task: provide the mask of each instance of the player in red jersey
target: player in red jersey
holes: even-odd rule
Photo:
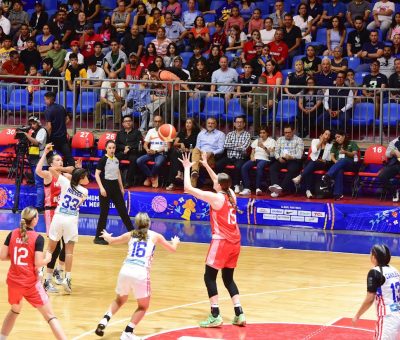
[[[207,289],[211,306],[211,313],[206,321],[200,322],[200,327],[217,327],[222,325],[223,321],[219,311],[218,298],[218,293],[216,281],[218,271],[222,270],[222,277],[224,284],[230,295],[234,306],[235,316],[232,322],[234,325],[245,326],[246,320],[240,303],[239,292],[233,278],[234,270],[236,266],[240,251],[240,232],[236,220],[236,215],[237,207],[235,194],[230,188],[232,184],[230,176],[224,173],[216,174],[210,167],[207,162],[207,154],[203,153],[201,162],[212,179],[215,193],[194,188],[191,184],[190,175],[190,169],[194,163],[190,162],[188,155],[183,155],[182,163],[184,168],[184,191],[210,204],[210,218],[212,235],[212,239],[207,256],[205,270],[204,279]]]
[[[22,299],[24,298],[34,307],[38,309],[48,323],[56,339],[67,339],[59,322],[54,315],[51,304],[45,291],[38,278],[37,268],[45,265],[51,260],[51,255],[48,251],[43,255],[44,242],[44,238],[33,229],[37,224],[39,219],[37,210],[32,207],[26,207],[21,213],[21,219],[20,226],[8,234],[3,246],[0,248],[0,259],[4,261],[9,259],[11,262],[7,277],[8,293],[8,300],[11,306],[11,309],[4,319],[0,335],[0,339],[6,339],[12,330],[16,320],[22,309]]]
[[[51,224],[61,191],[61,187],[56,184],[57,180],[51,173],[50,171],[43,169],[47,159],[47,164],[58,172],[61,173],[69,179],[74,168],[73,166],[63,167],[63,161],[61,156],[55,153],[50,154],[52,148],[52,144],[47,144],[43,154],[36,168],[36,174],[44,180],[45,200],[44,202],[45,210],[44,214],[46,227],[46,234],[48,235],[50,224]],[[65,245],[62,238],[58,243],[52,255],[52,259],[47,265],[47,273],[44,282],[44,288],[49,293],[59,293],[58,289],[53,285],[52,280],[53,276],[57,285],[61,285],[63,280],[63,271],[65,259]],[[60,262],[55,270],[55,265],[58,257]]]

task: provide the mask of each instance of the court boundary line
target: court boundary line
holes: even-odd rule
[[[329,285],[323,286],[301,287],[287,289],[268,291],[254,293],[242,294],[239,296],[242,298],[270,294],[299,291],[315,289],[320,289],[335,288],[352,286],[363,285],[360,283],[345,283],[347,284]],[[146,315],[152,315],[172,310],[174,310],[206,303],[210,303],[208,299],[195,302],[188,303],[164,308],[146,313]],[[85,332],[77,336],[72,338],[72,340],[77,340],[89,335],[95,332],[95,327],[93,329]],[[108,327],[129,321],[131,318],[129,317],[108,323]],[[230,300],[230,297],[224,297],[219,299],[219,301],[225,301]]]

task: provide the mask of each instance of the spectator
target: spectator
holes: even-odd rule
[[[271,164],[269,172],[270,172],[271,185],[268,187],[271,193],[271,197],[276,198],[283,192],[290,192],[293,185],[292,180],[295,177],[299,174],[302,166],[301,161],[304,150],[304,144],[303,140],[295,135],[293,127],[290,125],[285,125],[283,131],[285,136],[279,137],[276,143],[275,154],[276,161]],[[282,182],[280,179],[280,170],[284,168],[288,170],[284,176]]]
[[[26,73],[24,64],[20,60],[20,56],[18,52],[14,50],[10,52],[9,56],[9,60],[5,61],[0,69],[0,75],[7,75],[24,76]],[[18,84],[24,83],[25,78],[13,78],[7,77],[9,78],[3,78],[3,82],[8,83],[7,90],[8,88],[7,94],[9,97],[11,90],[15,87],[15,83],[20,83]]]
[[[129,161],[128,169],[125,180],[124,187],[128,188],[134,185],[135,181],[139,174],[137,163],[137,160],[141,151],[139,147],[140,143],[141,143],[142,135],[138,129],[134,129],[133,124],[133,119],[131,115],[127,115],[123,117],[122,123],[123,129],[118,132],[115,139],[116,145],[116,156],[119,161],[125,160]]]
[[[334,48],[333,53],[333,58],[331,61],[331,70],[336,73],[340,71],[342,71],[346,72],[348,67],[348,60],[343,57],[343,52],[341,47],[338,46]]]
[[[268,45],[270,49],[270,54],[275,62],[280,66],[285,67],[283,66],[287,63],[288,53],[288,46],[283,40],[284,36],[284,32],[283,29],[277,29],[274,36],[275,40],[268,44]]]
[[[55,38],[60,40],[63,47],[65,47],[69,46],[69,42],[70,42],[73,29],[72,25],[66,19],[66,12],[64,11],[59,10],[56,14],[56,16],[55,21],[50,23],[50,31],[55,37]]]
[[[285,15],[288,13],[284,12],[284,2],[281,0],[277,0],[275,3],[275,12],[269,15],[269,18],[271,18],[273,22],[272,26],[273,26],[274,29],[281,28],[283,28],[284,24],[283,20]]]
[[[63,70],[64,74],[67,68],[70,64],[70,56],[71,54],[75,54],[77,56],[79,65],[83,65],[84,63],[84,59],[83,55],[79,52],[79,41],[73,40],[71,43],[70,48],[71,46],[71,51],[67,52],[65,56],[63,68]]]
[[[330,128],[341,129],[346,129],[346,124],[347,120],[351,117],[351,111],[353,107],[353,101],[354,93],[350,89],[345,86],[346,73],[342,71],[338,71],[336,78],[336,86],[337,87],[325,90],[324,97],[324,107],[325,111],[322,117],[318,118],[319,122],[323,121],[322,122],[324,129]]]
[[[87,23],[86,16],[84,12],[82,11],[80,11],[78,16],[78,20],[76,24],[72,27],[74,27],[73,38],[74,39],[79,41],[83,34]]]
[[[379,38],[378,33],[376,30],[370,32],[370,42],[367,42],[363,44],[362,50],[360,54],[360,56],[362,59],[363,64],[359,65],[357,69],[358,72],[362,72],[369,71],[371,61],[379,58],[383,55],[383,51],[384,45],[382,42],[378,41]]]
[[[196,143],[196,147],[192,150],[192,162],[194,163],[192,167],[191,179],[191,183],[193,187],[197,187],[197,183],[199,175],[200,165],[199,161],[201,158],[204,151],[207,155],[207,161],[210,166],[214,166],[216,161],[221,158],[224,152],[224,148],[225,134],[221,131],[217,129],[217,120],[213,117],[209,117],[206,122],[206,129],[201,130],[197,137]]]
[[[261,36],[259,30],[254,30],[251,36],[251,39],[244,44],[243,52],[241,54],[241,58],[242,64],[249,62],[257,55],[256,47],[255,46],[257,42],[261,42]]]
[[[395,178],[400,172],[400,161],[399,163],[400,155],[400,138],[396,138],[390,142],[387,149],[386,148],[386,153],[387,161],[383,169],[379,172],[378,179],[382,182],[384,187],[386,190],[391,188],[391,180]],[[393,196],[393,202],[399,202],[400,196],[400,192],[397,188]]]
[[[117,36],[117,33],[115,28],[111,23],[111,17],[108,15],[104,17],[102,24],[99,29],[98,33],[102,39],[102,41],[103,53],[107,53],[110,49],[110,45],[112,40],[116,40]]]
[[[42,64],[43,71],[42,74],[43,78],[47,78],[48,79],[43,79],[43,85],[46,86],[45,89],[46,91],[51,92],[57,94],[58,90],[62,88],[61,75],[58,69],[53,66],[53,59],[48,57],[47,57],[43,59]]]
[[[67,19],[71,24],[73,27],[77,27],[79,24],[79,14],[81,11],[81,5],[80,0],[72,0],[71,3],[71,10],[67,15]],[[83,14],[85,14],[84,11]],[[86,14],[85,17],[86,19]]]
[[[111,81],[107,80],[102,82],[101,86],[100,97],[100,101],[96,103],[95,110],[95,128],[99,125],[101,126],[102,121],[106,118],[105,111],[103,115],[103,110],[110,110],[113,112],[113,116],[115,125],[119,126],[121,119],[121,114],[123,102],[126,96],[126,87],[125,82],[120,81],[120,82],[114,81],[118,78],[116,72],[110,72],[108,75],[108,79],[111,79]]]
[[[190,78],[190,74],[189,70],[183,68],[183,61],[182,57],[178,55],[174,59],[174,64],[173,69],[175,72],[177,71],[181,73],[177,73],[177,74],[182,81],[183,80],[191,81]],[[186,75],[187,76],[183,75],[183,71]],[[182,74],[182,76],[180,76],[178,75]]]
[[[131,52],[129,56],[129,62],[126,66],[125,71],[124,78],[129,81],[132,80],[139,80],[143,71],[143,67],[139,64],[139,60],[138,56],[135,52]]]
[[[388,81],[386,76],[380,72],[380,62],[377,60],[373,60],[370,65],[370,74],[367,74],[363,79],[363,89],[362,94],[367,100],[367,102],[371,102],[375,104],[375,112],[377,113],[377,117],[379,117],[379,113],[381,92],[379,89],[384,89],[387,85]]]
[[[390,101],[393,102],[397,102],[400,100],[400,59],[396,58],[394,62],[395,72],[390,76],[389,81],[389,86],[387,87],[394,89],[399,89],[399,90],[390,92]]]
[[[211,75],[208,70],[206,65],[206,61],[202,59],[200,59],[196,61],[194,68],[191,73],[191,82],[196,83],[196,85],[192,85],[195,92],[192,95],[196,97],[199,96],[202,98],[206,96],[208,91],[210,90],[210,85],[204,85],[200,83],[210,83],[211,81]]]
[[[139,27],[136,25],[132,25],[132,26],[129,33],[125,34],[125,35],[121,43],[121,44],[126,55],[128,55],[129,56],[133,51],[139,58],[142,55],[144,47],[144,40],[143,36],[139,31]]]
[[[111,51],[107,53],[107,54],[104,59],[104,69],[106,73],[107,77],[108,75],[109,77],[111,72],[115,73],[119,77],[121,73],[125,68],[125,66],[127,63],[127,57],[125,53],[120,49],[119,44],[116,40],[112,40],[110,45],[111,47]]]
[[[168,0],[168,5],[163,7],[162,12],[162,13],[165,17],[166,13],[171,13],[173,17],[173,20],[180,20],[182,8],[181,9],[181,4],[176,0]]]
[[[29,22],[29,26],[31,31],[31,35],[34,37],[42,32],[43,26],[47,24],[48,20],[48,15],[40,1],[36,1],[34,6],[34,10],[35,10],[32,14]]]
[[[146,24],[146,28],[147,34],[149,34],[156,35],[157,31],[161,27],[165,24],[165,20],[163,16],[161,14],[161,10],[156,7],[152,9],[150,15],[147,20]]]
[[[169,185],[166,188],[166,190],[170,191],[175,189],[176,185],[175,183],[177,179],[183,180],[183,170],[181,162],[178,160],[182,158],[182,154],[185,153],[191,152],[196,145],[197,137],[199,133],[199,129],[194,119],[189,117],[185,122],[185,126],[183,130],[180,131],[174,141],[174,146],[171,150],[169,156],[170,162],[171,164],[169,169],[168,180]]]
[[[47,107],[44,113],[46,121],[46,128],[48,135],[48,141],[52,143],[54,150],[60,152],[63,156],[65,166],[74,166],[75,162],[72,156],[71,151],[70,145],[68,141],[66,124],[71,120],[65,109],[62,105],[55,103],[56,95],[54,92],[47,92],[44,97],[45,101]]]
[[[383,56],[380,58],[378,58],[378,62],[380,63],[380,72],[385,75],[388,79],[394,72],[395,74],[395,68],[394,63],[395,59],[392,55],[392,51],[390,46],[385,46],[383,50]]]
[[[294,25],[295,25],[300,28],[302,35],[302,41],[303,39],[305,43],[310,43],[312,38],[311,35],[312,22],[313,18],[308,13],[308,9],[307,4],[303,3],[299,5],[298,9],[298,13],[297,15],[293,17]]]
[[[27,40],[31,38],[28,25],[24,24],[23,23],[20,27],[19,32],[14,35],[13,42],[13,46],[20,52],[26,48],[26,44]]]
[[[387,0],[383,0],[375,3],[373,9],[373,16],[374,20],[368,24],[367,28],[371,31],[380,28],[383,37],[386,37],[386,34],[389,29],[392,22],[392,16],[395,10],[395,4],[392,2]]]
[[[105,56],[102,51],[102,43],[96,42],[94,45],[94,52],[93,59],[94,57],[96,61],[96,65],[101,68],[103,68],[104,62],[104,58]]]
[[[226,56],[222,56],[219,61],[220,68],[212,73],[212,78],[211,82],[212,82],[211,88],[209,94],[206,96],[213,96],[217,92],[224,95],[226,102],[228,102],[235,88],[231,85],[213,85],[219,83],[230,84],[237,83],[238,79],[238,74],[236,70],[232,68],[228,67],[228,59]]]
[[[225,3],[215,10],[212,10],[203,12],[203,14],[215,14],[216,16],[216,20],[221,20],[224,24],[229,18],[230,17],[232,8],[237,6],[234,0],[226,0]]]
[[[99,90],[103,81],[105,78],[105,74],[104,70],[100,67],[98,67],[96,63],[96,59],[93,57],[91,57],[87,59],[87,67],[88,65],[87,72],[87,82],[86,86],[95,88]]]
[[[211,46],[218,46],[220,50],[220,52],[225,50],[227,43],[227,37],[224,30],[224,23],[221,21],[216,21],[215,26],[215,32],[212,37],[211,42]]]
[[[276,91],[276,95],[278,95],[280,90],[280,85],[282,85],[282,82],[283,78],[282,74],[279,70],[278,64],[273,60],[270,60],[266,62],[266,67],[265,71],[262,75],[262,77],[265,77],[267,81],[266,83],[272,87],[270,87],[271,91],[274,86],[277,86]],[[272,103],[270,103],[268,107],[272,107]]]
[[[53,48],[53,45],[55,38],[50,32],[49,26],[50,25],[46,24],[42,26],[42,34],[36,38],[37,47],[41,57],[44,57],[47,53],[49,51]]]
[[[334,86],[337,74],[332,71],[331,67],[331,63],[330,59],[325,57],[321,62],[321,72],[315,74],[316,85],[319,86],[327,87]]]
[[[238,26],[240,29],[240,31],[243,31],[245,26],[245,22],[243,18],[240,16],[239,7],[235,6],[231,8],[231,11],[230,16],[226,22],[225,23],[225,33],[228,35],[230,32],[232,27],[234,26]]]
[[[0,7],[0,26],[3,31],[3,32],[5,35],[9,35],[10,34],[11,26],[10,20],[3,15],[3,8]]]
[[[359,16],[354,19],[353,24],[355,30],[351,31],[348,35],[347,44],[347,53],[348,57],[361,57],[361,53],[363,45],[369,41],[370,32],[364,27],[364,20]]]
[[[250,145],[251,141],[251,137],[249,132],[245,131],[246,124],[244,116],[238,116],[234,118],[234,126],[235,130],[228,133],[226,136],[224,143],[224,148],[226,151],[226,156],[224,156],[216,162],[216,169],[218,173],[224,172],[225,166],[230,165],[234,165],[232,176],[232,185],[234,186],[234,190],[237,195],[240,191],[240,181],[241,177],[240,175],[242,167],[246,161],[247,157],[247,149]]]
[[[157,31],[157,33],[156,38],[152,40],[152,42],[155,46],[157,55],[163,57],[166,55],[167,48],[168,46],[171,42],[171,40],[166,37],[166,31],[164,27],[159,27]]]
[[[93,56],[95,53],[94,48],[94,44],[96,43],[100,43],[102,42],[102,38],[99,34],[95,34],[94,29],[93,23],[89,22],[87,23],[86,23],[84,27],[84,31],[79,41],[79,47],[81,51],[84,58],[88,58]]]
[[[321,72],[321,58],[317,57],[316,54],[314,46],[309,46],[307,47],[306,52],[306,56],[301,59],[303,62],[304,66],[304,70],[307,74],[309,76],[314,76],[314,74]]]
[[[147,133],[144,140],[144,151],[147,153],[137,159],[137,164],[142,172],[147,177],[144,183],[145,186],[151,186],[154,188],[158,188],[159,185],[158,180],[158,175],[163,165],[167,159],[168,155],[168,151],[171,146],[171,142],[165,142],[160,139],[158,132],[159,127],[163,124],[163,118],[157,114],[153,119],[153,124],[154,128],[150,129]],[[148,161],[152,161],[155,163],[150,170],[147,164]]]
[[[370,12],[370,4],[368,1],[364,0],[353,0],[347,4],[347,10],[346,15],[347,25],[350,27],[356,28],[355,22],[359,17],[363,22],[367,22],[369,18]]]
[[[335,16],[331,19],[332,28],[327,30],[326,34],[327,42],[327,50],[325,50],[324,55],[325,56],[333,56],[333,50],[337,47],[343,48],[344,42],[346,35],[346,30],[343,23],[339,17]]]
[[[241,168],[241,177],[243,181],[243,189],[240,193],[240,195],[251,195],[249,171],[254,167],[256,167],[256,195],[262,195],[261,184],[263,178],[266,165],[270,163],[270,158],[273,157],[276,145],[276,143],[274,139],[270,137],[267,128],[261,127],[259,131],[259,138],[254,140],[251,145],[252,150],[250,158]]]
[[[285,85],[288,86],[297,86],[295,87],[285,87],[284,90],[285,94],[290,98],[296,98],[296,95],[301,92],[304,88],[306,88],[307,81],[307,76],[305,72],[304,71],[304,65],[302,61],[303,60],[297,60],[295,63],[295,72],[290,73],[287,77],[286,80]]]
[[[256,84],[258,84],[258,76],[253,73],[253,69],[250,63],[245,63],[243,68],[244,72],[243,73],[239,75],[238,80],[239,85],[236,87],[236,92],[234,96],[235,97],[239,97],[242,105],[244,107],[246,107],[248,97],[246,96],[242,96],[242,94],[246,94],[251,92],[250,91],[254,89]],[[245,86],[247,85],[255,85],[253,86]],[[244,86],[241,85],[246,85]]]
[[[355,81],[355,74],[354,70],[350,69],[348,69],[346,74],[346,78],[345,82],[346,86],[351,87],[357,87],[358,85]],[[358,90],[354,90],[355,96],[358,92]]]
[[[156,53],[156,49],[154,43],[153,44],[152,42],[147,45],[146,50],[140,61],[140,65],[144,67],[144,69],[147,69],[149,65],[153,63],[157,55]]]
[[[9,11],[8,16],[8,20],[9,20],[11,24],[11,28],[10,35],[14,35],[21,27],[22,24],[26,24],[29,28],[29,17],[27,13],[23,10],[23,6],[21,1],[20,0],[16,0],[13,4],[12,9]]]
[[[146,6],[142,3],[139,3],[137,6],[137,12],[134,18],[132,27],[135,26],[137,26],[138,32],[141,34],[146,34],[146,23],[148,18],[148,14]]]
[[[154,8],[158,8],[160,10],[160,14],[162,9],[162,5],[161,1],[155,0],[148,0],[146,4],[147,12],[150,13]]]
[[[210,38],[209,31],[208,27],[206,25],[203,17],[200,16],[195,19],[194,23],[194,27],[191,28],[189,32],[189,41],[192,48],[196,45],[200,46],[202,50],[207,49],[210,42]]]
[[[20,58],[25,67],[26,73],[32,65],[36,67],[36,69],[39,69],[40,65],[41,65],[42,59],[40,54],[36,48],[35,44],[35,40],[33,38],[29,38],[26,43],[27,43],[27,48],[20,52]]]
[[[254,74],[258,77],[265,71],[265,66],[267,61],[271,59],[266,56],[262,54],[264,49],[268,50],[268,54],[269,53],[269,49],[268,45],[263,46],[265,45],[260,41],[254,44],[255,50],[255,57],[250,60],[250,64],[252,68]]]
[[[47,58],[51,58],[53,61],[53,67],[61,72],[63,72],[63,67],[64,63],[67,52],[64,48],[63,50],[61,42],[58,38],[54,40],[53,49],[49,50],[46,56]]]
[[[101,9],[101,7],[100,0],[82,0],[82,9],[85,13],[88,21],[90,21],[94,22],[98,21]]]
[[[264,27],[264,21],[261,17],[261,13],[260,9],[256,8],[255,8],[251,17],[248,24],[248,33],[251,35],[255,29],[256,30],[261,31]],[[243,0],[243,1],[247,3],[247,0]]]
[[[400,14],[399,12],[394,15],[394,19],[391,24],[390,28],[387,35],[387,40],[389,40],[393,41],[393,39],[396,34],[400,34]]]
[[[221,56],[221,51],[219,46],[217,45],[215,45],[211,47],[211,51],[206,62],[206,65],[209,72],[212,75],[213,72],[219,69],[219,63]]]
[[[73,91],[78,97],[79,94],[81,85],[84,86],[86,85],[86,81],[83,81],[79,80],[75,82],[73,81],[78,78],[82,78],[86,79],[87,78],[87,74],[86,69],[84,65],[78,64],[78,57],[75,53],[71,53],[69,56],[69,65],[66,69],[65,74],[65,78],[67,85],[69,91]]]
[[[31,95],[36,91],[40,90],[41,79],[39,78],[35,78],[41,76],[38,72],[37,66],[33,65],[31,65],[27,70],[28,77],[27,78],[27,84],[29,84],[26,89],[27,89],[28,93]]]
[[[201,53],[201,47],[197,45],[195,45],[193,49],[193,55],[189,60],[187,67],[190,73],[193,71],[197,62],[197,61],[202,60],[205,64],[206,60],[205,58]]]
[[[322,25],[322,21],[321,20],[324,9],[321,3],[317,0],[308,0],[307,2],[309,15],[313,18],[312,23],[312,33],[314,36],[317,29],[317,27]]]
[[[165,23],[163,26],[165,30],[165,34],[166,38],[170,40],[172,42],[176,43],[179,50],[181,51],[184,49],[184,45],[183,38],[186,32],[187,32],[181,23],[177,21],[173,21],[173,16],[171,13],[167,13],[164,15],[165,19]]]
[[[125,1],[123,0],[118,0],[118,7],[114,10],[112,15],[111,18],[111,23],[115,28],[117,35],[117,40],[119,41],[125,34],[128,27],[129,27],[130,19],[131,14],[126,10]]]
[[[332,21],[333,17],[337,17],[341,23],[342,24],[344,24],[345,19],[345,15],[347,11],[345,4],[343,3],[339,0],[331,0],[333,1],[329,2],[320,19],[320,26],[323,25],[327,26],[328,24],[333,22]]]
[[[255,3],[254,3],[249,0],[241,0],[240,2],[239,9],[240,15],[246,23],[248,23],[254,13],[254,11],[256,8],[256,7]],[[249,32],[251,35],[250,29]],[[261,17],[261,13],[260,11],[260,15]]]
[[[275,37],[275,33],[276,31],[273,27],[273,20],[269,17],[264,20],[264,30],[263,28],[260,32],[261,36],[261,39],[264,44],[268,44],[273,41],[274,41]]]
[[[312,190],[314,189],[316,181],[316,177],[314,174],[315,171],[321,171],[319,170],[327,171],[331,163],[331,154],[332,144],[330,143],[331,139],[331,131],[327,129],[317,138],[312,140],[307,162],[302,172],[303,173],[292,179],[295,185],[299,185],[303,181],[306,191],[306,196],[308,199],[313,198]]]
[[[339,200],[343,198],[343,175],[344,171],[354,171],[357,165],[359,149],[358,145],[353,141],[349,140],[345,132],[339,130],[335,135],[335,140],[331,149],[331,160],[334,164],[322,178],[321,189],[328,188],[334,184],[334,199]]]
[[[300,28],[294,25],[293,18],[292,14],[285,14],[284,19],[284,29],[283,27],[284,35],[283,39],[288,47],[289,63],[291,63],[292,58],[296,55],[300,54],[302,39],[302,34]]]
[[[173,67],[174,61],[173,61],[175,57],[179,54],[175,43],[171,42],[167,47],[166,56],[163,57],[165,67]]]
[[[196,6],[196,1],[194,0],[188,0],[187,4],[188,8],[188,10],[183,12],[181,19],[182,24],[186,30],[190,30],[194,25],[195,20],[197,17],[202,15],[202,13],[196,9],[195,4]]]

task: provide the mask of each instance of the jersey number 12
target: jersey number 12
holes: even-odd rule
[[[20,247],[22,248],[20,248],[14,248],[14,263],[17,265],[23,266],[27,266],[28,264],[29,263],[23,262],[23,260],[28,257],[28,250],[25,248]]]

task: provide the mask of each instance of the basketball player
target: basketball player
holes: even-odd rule
[[[49,154],[53,148],[53,144],[47,144],[44,150],[44,152],[36,167],[36,174],[44,180],[45,198],[45,213],[44,213],[46,228],[46,234],[49,235],[49,229],[57,204],[61,189],[56,183],[57,179],[52,176],[51,172],[43,169],[46,160],[47,160],[47,164],[62,175],[65,171],[64,177],[65,175],[69,180],[74,167],[63,167],[63,161],[60,155],[54,153],[49,155]],[[47,265],[47,275],[44,282],[44,288],[49,293],[59,293],[58,289],[52,284],[52,278],[54,275],[55,282],[59,285],[61,285],[63,280],[63,271],[65,259],[65,248],[64,241],[62,238],[58,243],[52,255],[52,259]],[[59,263],[56,269],[54,269],[58,257],[59,259]],[[81,167],[80,163],[77,167]]]
[[[65,292],[68,294],[72,293],[71,278],[72,260],[73,256],[74,245],[78,240],[78,229],[79,207],[86,199],[88,195],[88,190],[82,186],[89,184],[87,169],[75,168],[72,173],[71,180],[69,180],[50,167],[49,170],[57,180],[56,184],[61,187],[61,192],[57,207],[50,226],[48,252],[53,253],[60,239],[63,238],[65,242],[65,250],[66,254],[65,259],[65,277],[62,283]]]
[[[37,268],[46,265],[51,259],[51,253],[43,254],[44,244],[44,238],[34,230],[39,218],[37,210],[32,207],[25,207],[21,213],[21,217],[20,226],[9,233],[3,245],[0,250],[0,260],[10,260],[11,264],[7,275],[8,295],[8,300],[11,306],[11,309],[6,316],[3,322],[0,337],[1,340],[6,339],[9,335],[13,328],[16,320],[22,309],[22,299],[24,298],[34,307],[40,312],[48,323],[56,339],[67,339],[59,322],[54,315],[50,301],[41,283],[38,279],[38,273]]]
[[[128,299],[130,292],[133,292],[137,300],[138,307],[131,317],[131,321],[126,327],[120,338],[121,340],[138,339],[133,333],[136,326],[144,316],[149,306],[150,300],[150,272],[155,246],[159,244],[171,252],[175,252],[180,241],[178,237],[174,236],[170,243],[159,233],[149,230],[151,221],[147,213],[138,213],[135,217],[135,223],[138,229],[124,234],[118,237],[114,237],[105,231],[102,232],[102,237],[110,244],[124,244],[128,243],[128,254],[120,271],[118,278],[116,290],[116,299],[112,302],[100,323],[99,323],[95,332],[99,336],[104,336],[104,330],[111,318],[125,303]]]
[[[210,218],[212,233],[212,239],[206,260],[204,279],[206,285],[211,306],[211,313],[206,321],[200,322],[200,327],[218,327],[222,325],[223,321],[219,311],[218,298],[218,293],[216,281],[218,271],[222,269],[222,277],[224,284],[230,295],[234,306],[235,316],[232,322],[235,325],[242,326],[246,326],[246,320],[240,303],[239,292],[233,278],[234,270],[236,266],[240,251],[240,232],[236,220],[236,215],[237,207],[235,194],[230,188],[232,184],[230,176],[224,173],[216,175],[207,162],[207,153],[203,152],[201,162],[207,171],[213,182],[213,186],[216,193],[201,190],[193,187],[190,178],[190,169],[194,163],[190,162],[188,154],[184,154],[181,161],[184,168],[184,191],[210,204]]]
[[[386,245],[380,244],[375,244],[371,250],[371,261],[374,266],[369,272],[367,278],[367,294],[361,306],[352,321],[354,325],[364,313],[368,310],[375,300],[377,311],[377,322],[375,332],[375,339],[379,340],[384,339],[390,340],[391,339],[396,340],[400,338],[400,274],[397,269],[389,265],[391,258],[390,250]]]

